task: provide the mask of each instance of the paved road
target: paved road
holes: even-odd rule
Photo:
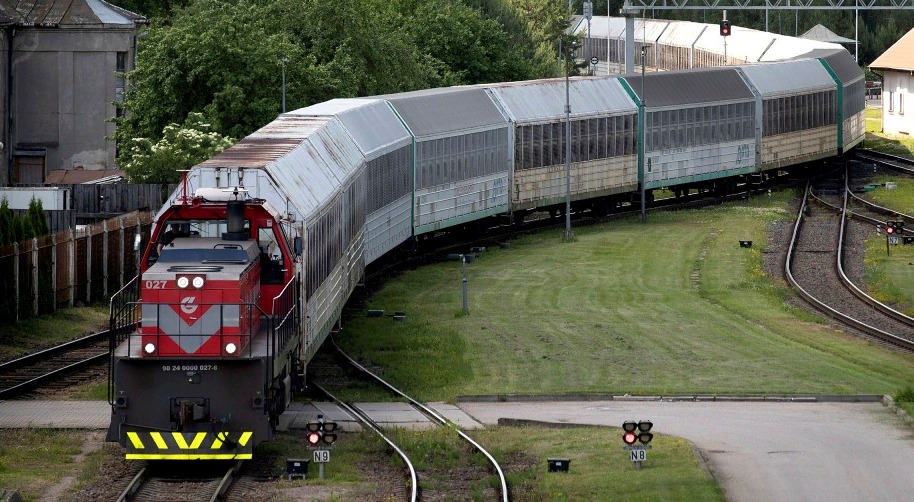
[[[914,501],[914,431],[888,408],[876,403],[652,402],[606,401],[586,402],[459,403],[461,409],[483,424],[495,424],[499,418],[509,418],[619,426],[626,420],[651,419],[656,433],[680,436],[691,440],[703,453],[728,499],[737,502],[774,501]]]

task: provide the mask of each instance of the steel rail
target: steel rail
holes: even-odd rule
[[[342,356],[352,365],[364,373],[370,376],[394,393],[402,397],[431,417],[443,425],[453,428],[459,436],[469,443],[486,457],[495,470],[499,478],[503,502],[508,502],[508,492],[506,479],[500,465],[490,453],[481,445],[464,432],[454,423],[434,410],[407,395],[366,368],[353,359],[340,349],[332,337],[328,337],[335,350]]]
[[[406,453],[383,432],[378,424],[367,415],[334,395],[317,382],[310,382],[313,386],[326,395],[339,406],[356,418],[380,437],[399,455],[406,465],[409,472],[410,482],[410,502],[416,502],[418,495],[418,480],[416,471],[414,466]]]
[[[51,356],[104,340],[107,341],[110,334],[109,330],[88,335],[78,339],[67,342],[33,353],[18,358],[4,363],[0,364],[0,373],[18,368],[24,366],[32,365],[36,362]]]
[[[859,159],[870,161],[880,165],[904,172],[908,174],[914,174],[914,160],[899,156],[862,148],[857,148],[854,152],[855,156]]]
[[[78,370],[107,360],[109,356],[108,352],[105,352],[51,371],[36,377],[32,379],[4,389],[0,389],[0,399],[5,398],[9,398],[21,394],[63,374]]]
[[[229,468],[216,488],[214,495],[210,498],[210,502],[216,502],[224,499],[226,494],[236,480],[244,462],[243,460],[237,460],[233,466]]]
[[[914,342],[901,338],[860,321],[837,310],[819,300],[801,286],[793,276],[792,269],[795,249],[798,242],[798,238],[804,219],[806,209],[811,193],[811,187],[808,182],[805,193],[797,215],[788,249],[785,267],[785,274],[790,285],[808,302],[831,317],[841,321],[869,335],[881,340],[914,351]]]
[[[126,502],[134,499],[139,491],[141,489],[147,478],[147,468],[144,467],[138,472],[116,500],[116,502]]]

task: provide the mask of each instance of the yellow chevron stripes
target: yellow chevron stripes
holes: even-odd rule
[[[252,453],[226,454],[131,454],[127,453],[125,457],[126,460],[249,460],[253,458]]]
[[[207,433],[203,432],[199,432],[195,435],[194,439],[190,445],[188,445],[185,438],[183,433],[177,432],[173,432],[172,434],[176,444],[177,444],[180,449],[197,449],[206,437]]]
[[[151,432],[150,435],[155,443],[157,448],[162,449],[167,449],[168,447],[167,443],[165,443],[164,439],[161,433],[157,432]]]
[[[128,432],[127,435],[132,444],[134,449],[142,449],[145,447],[136,432]]]
[[[126,441],[122,441],[127,448],[126,459],[131,460],[146,460],[169,459],[182,460],[205,459],[250,459],[253,448],[251,440],[254,433],[250,431],[195,432],[188,433],[176,432],[165,433],[161,432],[145,432],[127,431],[126,436]]]

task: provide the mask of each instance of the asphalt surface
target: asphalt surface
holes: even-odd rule
[[[701,452],[728,499],[737,502],[774,501],[914,501],[914,430],[889,408],[878,403],[716,402],[686,402],[591,401],[587,402],[541,402],[459,403],[461,409],[483,424],[494,424],[501,418],[592,424],[620,427],[625,420],[652,420],[654,433],[680,436],[692,441]]]

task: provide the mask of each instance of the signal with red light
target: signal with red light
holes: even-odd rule
[[[310,446],[319,447],[332,445],[337,439],[337,435],[336,431],[337,425],[335,422],[325,422],[320,416],[317,422],[309,422],[306,427],[308,432],[306,438]]]
[[[731,22],[727,20],[724,20],[720,22],[720,36],[729,36],[731,33]]]
[[[653,425],[651,421],[647,420],[643,420],[639,422],[631,421],[624,422],[622,426],[623,430],[623,441],[627,446],[631,446],[638,442],[647,445],[652,441],[653,435],[650,431]]]

